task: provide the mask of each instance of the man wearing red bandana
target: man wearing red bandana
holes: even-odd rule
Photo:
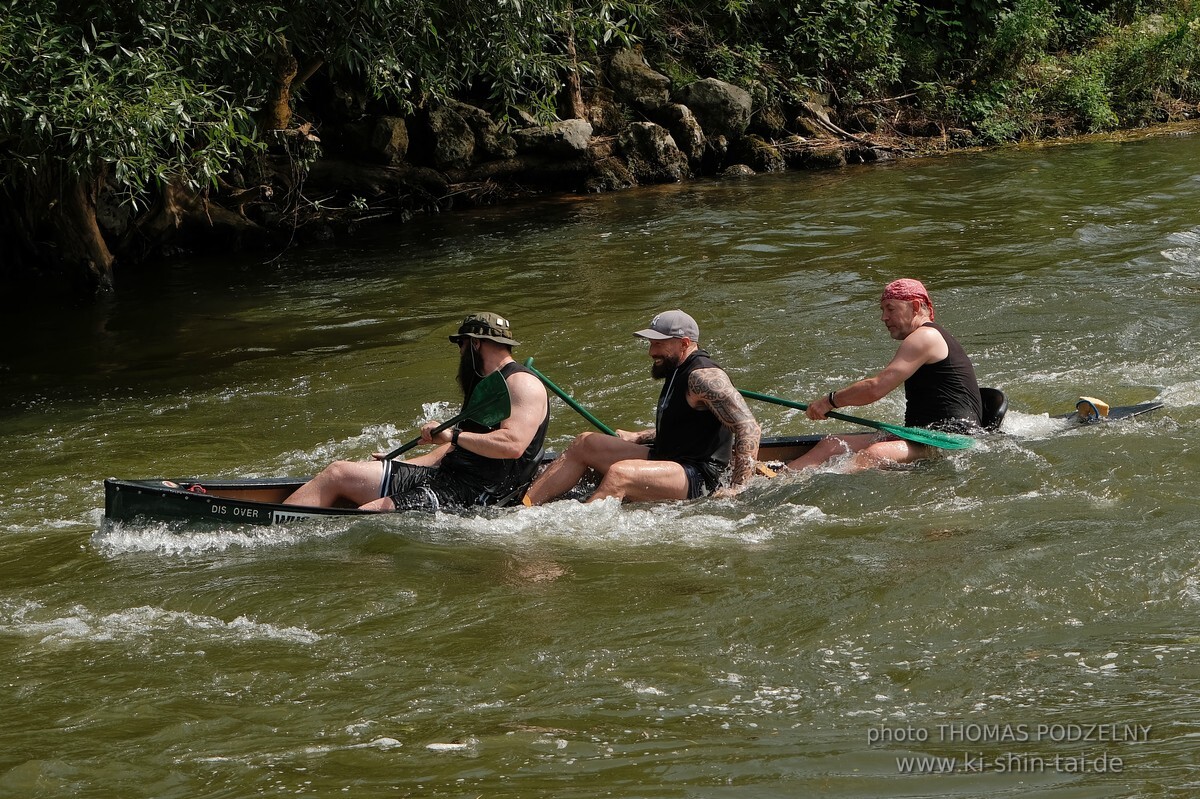
[[[957,433],[979,432],[983,408],[973,364],[956,339],[934,322],[934,306],[922,282],[905,278],[888,283],[881,297],[882,321],[892,338],[901,342],[891,362],[876,375],[826,393],[808,404],[807,415],[812,420],[823,420],[831,410],[852,406],[864,406],[879,400],[903,383],[906,397],[905,426],[930,428]],[[890,436],[870,433],[827,437],[805,455],[789,463],[787,468],[796,470],[818,466],[838,456],[851,455],[844,468],[845,472],[910,462],[931,456],[931,447]]]

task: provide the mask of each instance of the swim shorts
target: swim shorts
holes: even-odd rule
[[[389,460],[384,462],[383,476],[380,489],[380,497],[390,497],[396,510],[419,510],[432,511],[461,508],[479,504],[485,496],[476,488],[447,476],[435,467],[418,466],[399,461]]]

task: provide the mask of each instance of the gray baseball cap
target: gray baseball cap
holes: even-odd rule
[[[697,323],[691,316],[679,309],[659,313],[652,319],[648,328],[634,332],[635,336],[651,340],[663,340],[673,338],[687,338],[695,343],[699,341],[699,331]]]

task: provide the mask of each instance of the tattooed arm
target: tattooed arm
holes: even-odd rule
[[[656,438],[656,429],[651,429],[633,432],[617,429],[616,432],[617,437],[630,442],[640,444],[649,445],[653,444]]]
[[[734,494],[745,488],[753,474],[761,433],[759,426],[745,402],[724,371],[716,368],[705,368],[692,371],[689,377],[689,399],[693,404],[706,406],[734,435],[730,488]]]

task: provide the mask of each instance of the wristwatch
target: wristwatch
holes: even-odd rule
[[[458,446],[459,438],[461,432],[460,428],[456,426],[457,427],[452,428],[451,437],[451,444],[456,447]]]

